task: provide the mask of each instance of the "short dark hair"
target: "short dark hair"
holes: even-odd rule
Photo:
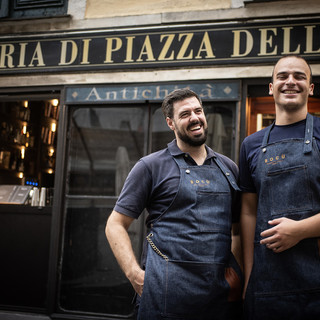
[[[168,118],[173,118],[174,111],[174,107],[173,106],[175,102],[184,100],[185,99],[192,97],[196,97],[202,107],[202,102],[199,96],[193,91],[187,88],[182,88],[184,89],[177,89],[173,91],[164,98],[162,105],[162,111],[164,115],[165,118],[170,117]]]
[[[279,61],[281,61],[283,59],[292,57],[303,60],[307,65],[310,71],[310,85],[312,82],[312,72],[310,64],[305,60],[302,56],[293,54],[288,54],[290,55],[285,55],[283,56],[279,59],[278,60],[274,66],[272,73],[271,79],[271,83],[273,83],[274,73],[275,68]]]

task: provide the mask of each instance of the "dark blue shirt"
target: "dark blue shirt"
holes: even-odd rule
[[[187,154],[183,153],[178,147],[175,140],[174,140],[164,149],[141,158],[135,165],[129,174],[114,208],[114,210],[118,212],[136,219],[140,216],[144,209],[148,210],[147,225],[148,225],[168,209],[174,198],[178,190],[180,178],[180,170],[173,157],[183,156],[188,165],[197,165],[195,161]],[[218,157],[224,164],[234,175],[238,181],[238,169],[235,163],[225,156],[215,152],[206,145],[207,157],[204,163],[206,165],[215,165],[214,158]],[[238,192],[233,192],[233,220],[238,221],[240,208]]]
[[[240,155],[239,167],[240,171],[240,187],[243,192],[247,192],[256,193],[256,187],[254,183],[255,173],[260,149],[266,129],[265,128],[245,138],[241,146]],[[280,126],[276,125],[273,128],[270,133],[269,139],[269,143],[277,142],[278,141],[293,138],[304,138],[305,134],[305,130],[306,120],[303,120],[293,124]],[[313,135],[316,140],[319,150],[320,148],[320,118],[314,116],[314,130]]]

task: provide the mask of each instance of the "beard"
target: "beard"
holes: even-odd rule
[[[179,130],[177,130],[177,134],[178,136],[182,141],[190,146],[194,147],[203,145],[206,141],[208,132],[208,128],[204,128],[204,134],[197,136],[193,136],[191,137],[186,134],[187,133],[182,132]]]

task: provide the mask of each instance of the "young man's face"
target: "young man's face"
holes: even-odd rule
[[[169,127],[175,132],[176,139],[181,141],[191,146],[199,146],[205,143],[207,136],[207,124],[204,112],[202,107],[200,103],[196,97],[191,97],[174,103],[174,110],[173,119],[167,118],[167,122]]]
[[[269,83],[269,94],[273,96],[277,107],[288,112],[296,111],[307,107],[308,96],[313,94],[314,85],[310,83],[310,78],[311,76],[309,68],[306,62],[302,59],[295,57],[287,57],[280,60],[275,66],[273,76],[273,83]]]

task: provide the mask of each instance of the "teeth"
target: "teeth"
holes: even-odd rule
[[[191,128],[191,132],[192,131],[198,130],[202,127],[199,126]]]
[[[296,91],[292,91],[286,90],[288,91],[284,91],[284,93],[289,94],[293,94],[298,93]]]

